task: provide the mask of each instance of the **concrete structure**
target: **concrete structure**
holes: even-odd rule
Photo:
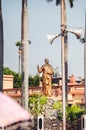
[[[13,89],[13,83],[14,79],[13,75],[3,75],[3,89]]]

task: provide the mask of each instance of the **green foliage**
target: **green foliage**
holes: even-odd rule
[[[21,46],[21,41],[18,41],[16,44],[16,46]]]
[[[80,106],[74,105],[70,106],[72,107],[67,106],[66,109],[66,117],[67,125],[68,129],[78,130],[79,126],[79,124],[78,124],[80,120],[81,116],[81,115],[85,114],[85,109],[80,108]],[[61,120],[62,120],[62,111],[58,111],[58,119]]]
[[[53,104],[53,108],[57,110],[58,119],[61,120],[62,120],[62,102],[58,101],[57,101]]]
[[[3,70],[3,74],[6,75],[11,75],[15,76],[16,74],[17,73],[13,71],[7,67],[4,67]]]
[[[22,78],[20,74],[16,74],[14,78],[14,88],[21,88],[22,84]]]
[[[85,109],[83,109],[76,105],[72,105],[71,107],[67,106],[66,110],[67,122],[67,126],[70,130],[70,128],[74,130],[78,130],[80,126],[80,122],[81,114],[82,116],[85,112]]]
[[[58,101],[57,101],[53,104],[53,108],[59,111],[62,111],[62,102]]]
[[[74,105],[70,106],[72,107],[67,106],[66,109],[66,119],[68,124],[72,124],[71,123],[74,125],[78,124],[76,123],[77,119],[80,119],[81,115],[85,114],[85,109],[80,108],[80,106]],[[57,110],[58,115],[58,119],[61,120],[62,120],[62,103],[58,101],[53,104],[53,108]]]
[[[81,116],[81,115],[85,113],[85,110],[80,108],[80,107],[76,105],[72,105],[71,107],[67,106],[66,109],[66,114],[68,123],[69,122],[79,119]]]
[[[47,97],[37,94],[32,95],[34,96],[29,97],[29,105],[30,111],[34,116],[38,116],[39,114],[43,112],[43,107],[47,102]]]
[[[35,84],[33,85],[38,86],[39,86],[39,82],[40,78],[39,75],[35,75],[37,76],[34,76],[34,82]]]
[[[34,82],[33,77],[31,76],[29,76],[29,86],[33,86]]]
[[[39,83],[40,79],[39,75],[35,75],[37,76],[29,76],[29,84],[30,88],[32,86],[39,86]]]
[[[86,110],[82,108],[79,107],[81,106],[73,105],[71,107],[67,106],[66,109],[66,116],[67,128],[69,129],[78,130],[79,126],[79,124],[78,124],[80,120],[81,116],[81,115],[86,114]],[[61,121],[62,121],[62,113],[63,115],[62,111],[61,107],[62,109],[62,104],[60,102],[56,102],[53,104],[53,108],[57,110],[58,119]]]

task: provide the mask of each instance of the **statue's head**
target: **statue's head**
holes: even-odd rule
[[[45,60],[46,65],[47,64],[49,63],[49,59],[47,57]]]

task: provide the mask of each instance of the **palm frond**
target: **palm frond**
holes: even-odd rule
[[[69,0],[70,6],[72,9],[73,5],[74,0]]]
[[[57,5],[61,4],[61,0],[56,0],[56,5]]]
[[[61,2],[61,0],[56,0],[56,5],[59,5]],[[47,0],[47,2],[52,2],[54,0]]]
[[[54,0],[52,0],[47,0],[47,2],[50,2]]]
[[[16,46],[21,46],[21,41],[18,41],[16,44]]]

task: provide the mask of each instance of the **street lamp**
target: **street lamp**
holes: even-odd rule
[[[62,105],[63,119],[63,126],[64,130],[66,130],[66,107],[65,109],[66,103],[66,87],[65,83],[67,82],[65,77],[67,72],[65,72],[65,57],[64,59],[65,55],[65,53],[64,55],[65,51],[64,45],[65,47],[64,42],[64,40],[62,40],[61,41],[62,45],[61,43],[61,66],[62,80],[62,99],[63,105]],[[47,37],[50,43],[52,44],[54,40],[60,36],[61,36],[61,39],[62,39],[63,36],[65,40],[66,33],[67,34],[69,32],[74,34],[75,36],[76,34],[77,39],[80,39],[82,32],[81,33],[82,29],[80,28],[76,30],[74,30],[66,29],[62,31],[61,32],[60,34],[56,35],[47,35]]]

